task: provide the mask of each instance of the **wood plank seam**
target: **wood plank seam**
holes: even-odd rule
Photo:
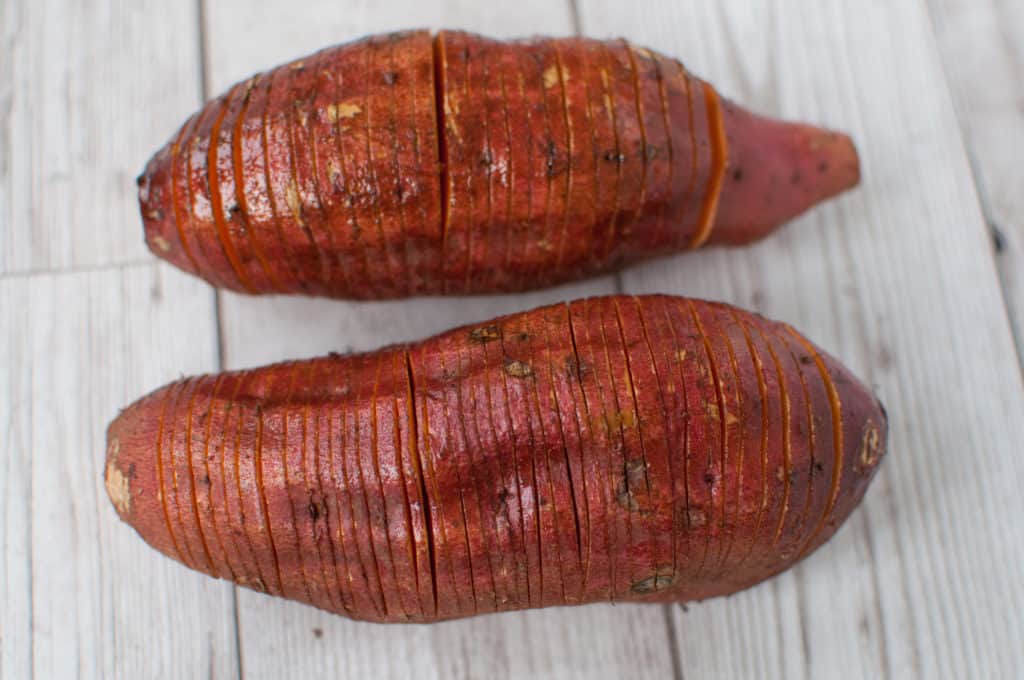
[[[1009,269],[1014,266],[1014,262],[1001,257],[1006,247],[1006,238],[997,218],[991,195],[984,178],[983,165],[976,149],[972,147],[968,120],[969,112],[964,110],[964,105],[955,94],[955,89],[950,81],[948,67],[942,69],[942,76],[957,119],[960,141],[971,173],[980,211],[990,234],[992,246],[992,254],[999,277],[1001,298],[1014,340],[1017,364],[1024,378],[1024,319],[1018,319],[1010,297],[1009,282]],[[933,40],[933,47],[938,54],[940,63],[946,66],[939,40],[935,1],[921,0],[931,23]],[[1009,51],[1006,36],[1001,33],[1000,37]]]
[[[681,652],[678,644],[672,612],[673,604],[664,604],[660,606],[663,612],[671,665],[673,680],[684,680]],[[582,17],[579,5],[579,0],[568,0],[572,31],[574,36],[583,36],[583,30]],[[622,273],[618,271],[612,276],[614,292],[622,295],[625,291],[624,277]]]
[[[209,37],[206,0],[196,0],[196,19],[198,31],[199,70],[198,77],[201,101],[206,102],[210,99],[209,56]],[[238,680],[245,678],[243,665],[242,640],[239,613],[238,585],[231,584],[231,601],[233,628],[235,647],[235,663],[238,673]],[[217,353],[216,371],[223,371],[225,366],[225,345],[223,328],[222,299],[223,293],[218,290],[214,292],[214,324]]]

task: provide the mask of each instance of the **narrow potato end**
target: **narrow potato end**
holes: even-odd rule
[[[156,452],[159,433],[160,407],[167,388],[162,388],[127,407],[108,425],[104,484],[108,497],[121,519],[133,527],[146,542],[167,555],[180,559],[168,530],[161,501]]]
[[[875,473],[886,452],[888,429],[888,416],[881,402],[866,385],[856,378],[847,368],[834,358],[823,354],[824,359],[841,404],[844,444],[844,474],[849,476],[853,484],[866,486]],[[864,492],[860,488],[858,497]]]
[[[716,222],[709,239],[710,243],[741,244],[760,239],[815,205],[857,185],[860,180],[859,156],[852,139],[846,134],[809,125],[782,121],[755,115],[729,102],[724,102],[723,118],[728,144],[728,161]]]
[[[137,178],[139,206],[144,228],[144,239],[151,252],[181,269],[193,274],[198,274],[197,268],[185,250],[179,234],[174,211],[171,165],[172,156],[170,144],[163,148],[151,158],[142,174]]]
[[[853,373],[833,357],[822,352],[821,356],[838,399],[841,441],[841,469],[835,503],[825,520],[820,534],[806,548],[804,555],[812,551],[831,537],[861,502],[886,453],[888,432],[888,419],[884,408],[868,387],[855,377]]]

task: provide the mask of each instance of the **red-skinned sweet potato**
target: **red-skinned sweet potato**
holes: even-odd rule
[[[236,85],[197,114],[150,161],[139,179],[139,195],[147,242],[154,253],[216,285],[250,293],[282,292],[357,298],[388,298],[412,295],[508,292],[555,284],[611,270],[638,260],[708,244],[743,244],[759,238],[811,206],[858,183],[858,157],[849,137],[819,128],[758,117],[725,100],[676,61],[620,40],[604,42],[580,38],[497,41],[466,33],[417,31],[379,36],[328,49]]]
[[[685,601],[733,593],[784,570],[827,540],[860,501],[885,449],[887,421],[880,404],[844,367],[787,326],[720,304],[663,296],[613,296],[545,307],[370,353],[315,359],[182,380],[144,397],[123,411],[109,427],[105,485],[118,513],[154,547],[194,569],[358,619],[381,621],[431,621],[494,611],[598,601]]]

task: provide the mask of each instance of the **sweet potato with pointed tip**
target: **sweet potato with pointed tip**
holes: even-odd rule
[[[596,601],[684,601],[734,593],[780,572],[825,542],[860,501],[885,449],[887,421],[880,404],[845,368],[789,327],[728,306],[665,296],[614,296],[554,305],[455,330],[424,341],[362,354],[329,357],[180,380],[126,408],[107,429],[106,489],[119,514],[152,546],[194,569],[347,616],[378,621],[433,621],[487,612]]]
[[[714,243],[743,244],[759,238],[816,203],[855,185],[859,179],[858,156],[848,136],[813,127],[758,117],[725,100],[677,61],[620,40],[605,42],[580,38],[497,41],[466,33],[416,31],[372,37],[322,51],[237,84],[198,112],[149,162],[138,183],[147,243],[154,253],[216,285],[251,293],[296,293],[355,298],[521,291],[605,272],[647,258]]]

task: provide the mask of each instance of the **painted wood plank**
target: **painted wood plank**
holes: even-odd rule
[[[198,21],[193,3],[141,0],[137,2],[56,0],[7,0],[0,5],[0,247],[0,274],[147,260],[135,196],[135,180],[149,154],[165,142],[180,119],[197,105],[199,93]]]
[[[0,303],[4,332],[0,332],[0,354],[4,359],[0,380],[0,443],[4,452],[0,480],[0,545],[4,546],[0,560],[0,676],[23,678],[31,677],[32,659],[32,531],[31,514],[26,511],[31,505],[31,467],[32,375],[30,365],[24,358],[31,355],[31,337],[20,329],[29,328],[28,281],[20,281],[17,290],[10,281],[1,281],[0,286]]]
[[[0,345],[7,369],[0,373],[0,439],[4,446],[4,473],[0,488],[1,527],[0,618],[0,675],[11,678],[235,676],[238,671],[231,586],[192,573],[149,548],[116,515],[103,488],[106,423],[127,403],[182,373],[210,370],[216,359],[213,298],[205,286],[163,265],[147,264],[102,271],[0,278]]]
[[[672,672],[669,638],[662,610],[656,607],[596,606],[505,614],[437,625],[384,627],[352,622],[305,607],[239,589],[241,651],[246,677],[279,677],[285,674],[313,677],[523,677],[668,677]],[[256,71],[326,46],[371,33],[410,27],[463,28],[495,36],[522,36],[536,33],[571,34],[569,4],[530,0],[513,4],[433,1],[427,2],[355,2],[341,10],[334,2],[307,2],[301,14],[288,2],[264,2],[260,12],[249,12],[247,3],[222,1],[209,4],[206,24],[211,95]],[[391,342],[421,338],[450,327],[562,299],[612,292],[614,280],[606,278],[529,295],[451,299],[426,298],[418,300],[358,304],[285,297],[256,299],[230,294],[222,295],[222,324],[226,366],[233,368],[334,351],[368,350]]]
[[[863,153],[863,188],[812,213],[756,247],[676,257],[634,269],[623,276],[626,290],[677,292],[727,300],[795,324],[874,384],[891,416],[890,457],[865,502],[835,539],[791,573],[736,597],[674,610],[684,675],[700,677],[1019,677],[1024,670],[1020,610],[1024,589],[1019,567],[1024,546],[1019,489],[1024,473],[1018,450],[1024,427],[1024,396],[989,243],[923,2],[856,3],[779,0],[769,3],[654,2],[628,6],[602,0],[583,0],[580,9],[583,31],[599,35],[621,35],[678,56],[728,94],[764,112],[850,129]]]
[[[1024,167],[1020,159],[1024,144],[1024,35],[1024,4],[1013,0],[928,0],[939,50],[974,174],[983,212],[992,229],[997,263],[1017,343],[1018,357],[1024,357],[1024,189]]]

